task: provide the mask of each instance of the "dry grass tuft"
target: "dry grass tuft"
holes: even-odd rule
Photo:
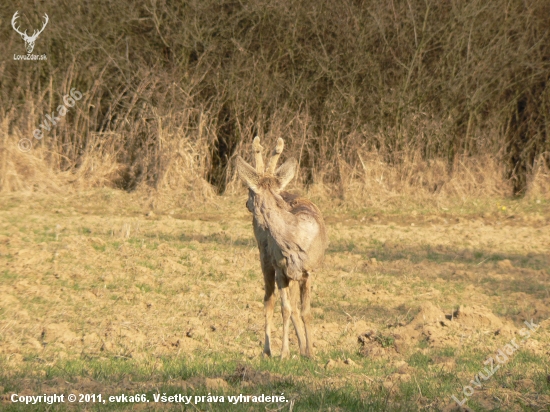
[[[550,199],[550,167],[547,162],[545,162],[543,157],[541,156],[535,166],[533,174],[531,177],[526,193],[526,198],[533,200]]]
[[[360,191],[387,193],[388,198],[401,193],[441,194],[446,196],[523,195],[530,190],[548,196],[542,165],[550,161],[549,116],[550,53],[548,25],[549,3],[531,0],[509,3],[500,0],[447,3],[419,0],[398,3],[352,2],[341,4],[323,0],[314,7],[305,2],[281,1],[269,5],[262,0],[246,2],[207,1],[176,4],[161,2],[137,7],[131,2],[110,0],[93,4],[80,0],[69,4],[46,0],[39,6],[50,13],[51,22],[36,44],[36,52],[48,54],[47,64],[32,64],[8,59],[1,68],[0,101],[3,144],[2,191],[69,183],[77,187],[114,186],[131,192],[142,185],[157,190],[194,190],[199,187],[200,196],[211,196],[210,184],[216,193],[224,193],[232,180],[232,158],[246,152],[255,134],[268,144],[283,136],[287,144],[286,154],[300,160],[301,184],[313,190],[314,185],[342,199],[364,198]],[[63,101],[63,96],[74,88],[84,95],[39,143],[31,135]],[[21,40],[8,24],[0,27],[0,39],[14,55],[22,52]],[[7,150],[22,137],[34,139],[32,156],[20,157]],[[26,11],[21,21],[30,27],[39,20],[40,12]],[[2,21],[9,21],[14,11],[8,3],[0,7]]]

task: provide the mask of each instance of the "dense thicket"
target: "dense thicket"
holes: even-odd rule
[[[39,123],[61,103],[62,96],[73,87],[87,94],[66,116],[66,120],[41,141],[33,140],[36,148],[42,147],[49,163],[59,170],[77,170],[91,154],[108,153],[119,166],[112,182],[129,190],[140,184],[158,185],[176,155],[174,147],[184,141],[192,148],[194,166],[222,192],[228,180],[232,157],[258,134],[270,142],[280,136],[287,138],[288,152],[299,158],[303,181],[307,184],[321,177],[328,182],[338,180],[340,164],[354,165],[364,162],[359,153],[377,150],[390,165],[402,162],[413,152],[427,160],[444,159],[451,168],[457,157],[491,154],[505,164],[516,194],[521,194],[537,162],[550,162],[550,2],[537,0],[429,0],[387,1],[220,0],[162,1],[81,0],[61,1],[47,0],[37,3],[19,1],[1,4],[0,38],[3,57],[0,67],[0,116],[9,123],[9,131],[30,137]],[[34,53],[48,53],[46,62],[13,61],[12,54],[24,54],[24,43],[8,24],[16,10],[20,10],[22,28],[39,27],[41,14],[49,13],[50,23],[37,40]]]

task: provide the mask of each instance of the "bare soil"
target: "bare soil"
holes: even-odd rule
[[[231,375],[171,380],[174,386],[220,388],[239,380],[244,386],[284,381],[289,376],[260,370],[255,363],[261,359],[263,336],[263,283],[249,215],[242,199],[216,199],[216,205],[192,212],[184,208],[150,211],[131,204],[130,198],[92,192],[92,200],[6,197],[1,200],[0,227],[0,352],[5,374],[14,376],[33,365],[28,375],[17,382],[30,393],[37,389],[90,391],[121,388],[153,390],[158,381],[109,383],[83,376],[72,382],[46,376],[45,368],[72,360],[106,361],[124,358],[155,373],[162,371],[161,357],[190,359],[221,354],[241,363]],[[454,374],[465,386],[471,378],[456,359],[470,349],[488,355],[518,335],[524,321],[532,319],[542,326],[522,349],[536,356],[550,356],[548,328],[550,313],[550,233],[549,216],[540,213],[505,215],[499,212],[453,215],[435,211],[397,215],[326,212],[330,245],[323,268],[315,276],[313,302],[316,363],[320,371],[331,370],[331,375],[293,377],[339,385],[357,381],[393,387],[396,382],[414,382],[419,367],[411,364],[411,356],[417,353],[430,355],[436,368]],[[275,312],[274,353],[280,351],[281,319]],[[521,390],[535,391],[532,374],[525,370]],[[294,335],[290,346],[294,357],[299,356]],[[437,356],[443,350],[451,350],[453,356]],[[537,402],[548,405],[548,395]],[[449,402],[447,396],[438,405],[442,407]]]

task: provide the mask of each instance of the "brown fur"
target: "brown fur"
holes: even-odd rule
[[[289,356],[288,336],[289,332],[289,322],[292,321],[297,334],[301,355],[312,356],[311,315],[310,309],[312,274],[322,261],[327,245],[326,229],[320,210],[309,200],[282,190],[294,175],[296,163],[292,158],[275,171],[276,162],[283,149],[282,139],[279,140],[270,160],[268,169],[264,174],[259,139],[256,138],[253,145],[255,152],[256,170],[239,158],[237,162],[237,169],[240,176],[249,186],[249,197],[246,206],[253,214],[253,226],[260,253],[260,259],[265,285],[264,307],[265,311],[265,338],[264,353],[271,357],[271,328],[275,297],[275,282],[280,290],[283,316],[283,345],[281,353],[282,358]],[[298,295],[301,304],[298,308]]]
[[[286,203],[290,205],[291,209],[290,211],[295,215],[305,214],[313,216],[318,222],[324,226],[324,220],[322,216],[321,212],[315,204],[308,199],[301,197],[297,195],[291,195],[286,197],[282,196]]]

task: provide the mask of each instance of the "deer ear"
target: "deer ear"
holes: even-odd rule
[[[255,169],[241,158],[239,155],[236,160],[236,166],[237,172],[239,176],[252,191],[256,193],[258,192],[258,184],[259,176]]]
[[[290,158],[275,171],[275,176],[279,179],[280,183],[280,190],[284,189],[289,182],[294,178],[297,168],[298,163],[295,158]]]

